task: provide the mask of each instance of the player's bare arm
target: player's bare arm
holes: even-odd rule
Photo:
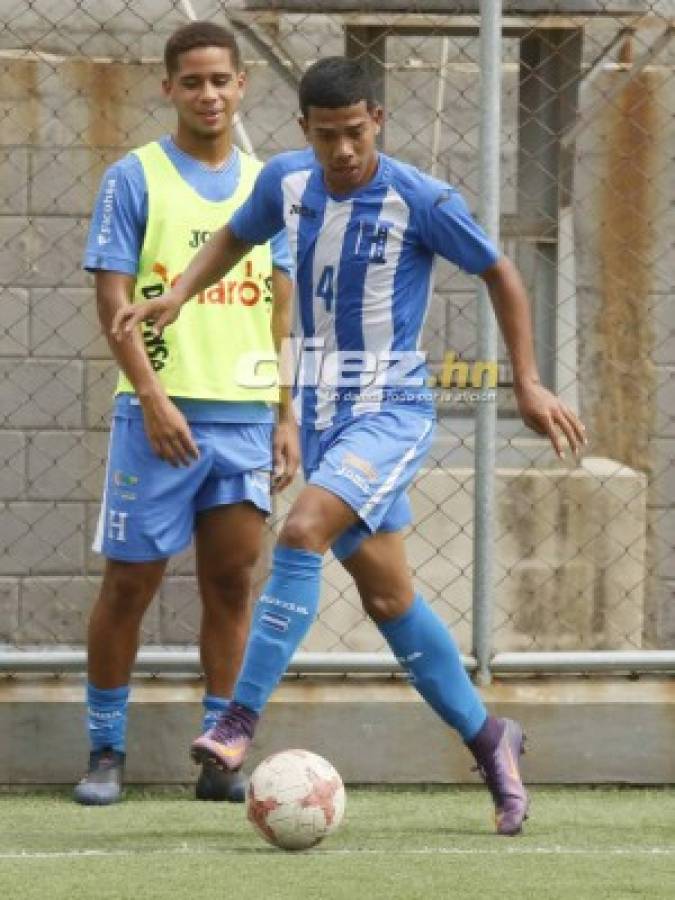
[[[160,336],[165,328],[177,319],[183,304],[198,293],[214,284],[232,269],[251,249],[252,245],[239,240],[226,224],[220,229],[205,243],[177,282],[160,298],[120,308],[116,313],[112,326],[112,335],[119,342],[128,337],[140,322],[145,321],[152,323],[156,335]]]
[[[520,414],[526,425],[537,433],[548,436],[558,456],[564,459],[564,438],[574,454],[578,455],[586,442],[584,425],[570,408],[540,383],[535,357],[529,302],[522,280],[516,268],[507,257],[502,256],[497,262],[482,274],[490,295],[498,322],[513,366],[514,390]]]
[[[113,271],[97,271],[95,276],[97,308],[100,323],[116,361],[134,387],[142,408],[146,432],[153,449],[158,456],[173,465],[189,465],[191,460],[199,455],[187,422],[178,408],[171,402],[154,372],[144,346],[141,334],[136,330],[124,342],[113,339],[114,321],[119,312],[130,307],[135,281],[133,276]]]
[[[272,491],[277,493],[285,489],[292,481],[297,471],[300,459],[298,428],[293,411],[291,392],[284,378],[280,378],[280,398],[277,421],[273,442],[273,470]],[[272,276],[273,301],[272,316],[272,331],[276,353],[280,355],[284,340],[290,336],[291,310],[293,287],[292,282],[282,270],[274,268]]]

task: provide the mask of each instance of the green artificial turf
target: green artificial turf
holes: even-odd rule
[[[246,822],[241,806],[194,802],[184,793],[129,792],[124,803],[108,808],[81,808],[71,802],[67,793],[0,794],[0,897],[10,900],[123,900],[213,900],[217,898],[291,900],[414,898],[480,898],[486,900],[534,899],[675,898],[675,789],[534,789],[531,817],[522,836],[510,839],[493,836],[489,798],[485,791],[469,789],[409,790],[349,790],[345,822],[339,831],[314,850],[291,855],[267,846]]]

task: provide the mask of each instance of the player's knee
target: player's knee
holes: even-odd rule
[[[142,616],[154,595],[156,583],[154,578],[144,577],[143,573],[135,571],[132,566],[117,569],[107,572],[102,590],[102,599],[119,617],[134,616]]]
[[[285,522],[279,537],[279,544],[294,549],[301,549],[323,554],[327,549],[327,541],[321,521],[313,514],[305,511],[297,512],[291,511]]]
[[[252,589],[254,566],[256,559],[250,561],[242,560],[236,565],[221,568],[217,571],[207,573],[200,578],[202,599],[203,604],[208,608],[226,606],[231,609],[237,607],[243,610],[247,608],[249,603]]]
[[[376,624],[397,618],[406,611],[407,604],[400,597],[382,592],[374,592],[369,594],[361,595],[363,607],[366,613]]]

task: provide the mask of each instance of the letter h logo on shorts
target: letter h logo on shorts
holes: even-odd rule
[[[108,521],[108,538],[115,541],[126,542],[126,521],[129,513],[113,510],[109,510]]]

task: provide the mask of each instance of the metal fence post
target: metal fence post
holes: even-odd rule
[[[473,651],[478,663],[477,678],[480,684],[489,683],[492,640],[493,572],[495,496],[496,400],[486,400],[478,404],[476,417],[475,458],[473,617]],[[484,0],[481,5],[480,42],[480,185],[479,218],[488,235],[496,244],[499,240],[500,187],[501,37],[502,0]],[[478,360],[492,361],[497,359],[497,333],[495,320],[486,286],[481,282],[478,298],[477,337]]]

